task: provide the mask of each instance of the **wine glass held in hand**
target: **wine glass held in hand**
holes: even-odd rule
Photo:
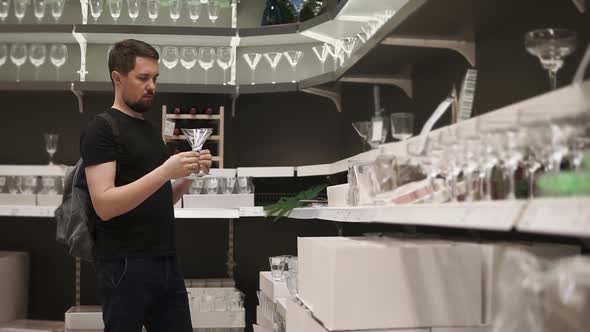
[[[185,135],[187,140],[192,148],[193,151],[197,152],[201,152],[203,146],[205,142],[211,135],[213,131],[211,128],[204,128],[192,129],[182,128],[181,131]],[[204,162],[204,166],[207,166],[206,159],[211,157],[209,150],[203,150],[203,157],[199,156],[199,163],[202,159]],[[200,178],[206,174],[199,169],[199,173],[195,175]],[[207,170],[208,172],[208,167],[205,167]],[[194,178],[193,176],[188,178]],[[210,168],[210,161],[209,166]]]

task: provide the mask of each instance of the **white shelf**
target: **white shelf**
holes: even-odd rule
[[[184,208],[175,208],[175,218],[178,219],[238,219],[240,215],[238,209],[216,209],[208,208],[204,209]]]
[[[28,217],[54,217],[54,213],[56,208],[55,206],[28,206],[4,205],[0,205],[0,216]]]
[[[66,170],[65,166],[55,165],[0,165],[0,175],[5,176],[61,176],[65,175]]]
[[[293,177],[295,172],[295,167],[238,167],[237,172],[238,176],[257,177]]]
[[[569,236],[583,238],[590,238],[590,198],[567,198],[537,199],[530,202],[522,216],[516,230],[523,232]]]

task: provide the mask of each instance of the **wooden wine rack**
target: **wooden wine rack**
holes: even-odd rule
[[[220,168],[224,168],[224,108],[222,105],[219,109],[219,114],[211,115],[198,114],[194,115],[188,114],[167,114],[167,106],[162,104],[162,138],[165,143],[176,141],[183,141],[187,138],[183,135],[176,135],[172,136],[164,135],[166,120],[176,120],[180,119],[185,120],[212,120],[216,122],[218,135],[214,135],[209,138],[208,141],[216,143],[218,146],[218,155],[212,157],[214,167]]]

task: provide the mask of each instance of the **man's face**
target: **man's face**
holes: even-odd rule
[[[150,109],[156,89],[156,84],[159,73],[159,66],[157,60],[141,57],[136,57],[135,66],[127,75],[118,75],[120,79],[120,87],[123,99],[125,104],[137,112],[142,113],[146,112]]]

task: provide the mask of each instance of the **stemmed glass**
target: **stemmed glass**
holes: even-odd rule
[[[287,60],[291,66],[293,75],[292,83],[295,83],[297,79],[296,71],[296,67],[298,63],[302,57],[304,53],[301,51],[285,51],[284,54]]]
[[[372,125],[370,121],[361,121],[357,122],[353,122],[352,125],[355,130],[359,136],[360,136],[363,141],[363,148],[365,144],[368,144],[368,138],[370,134],[372,127]]]
[[[34,14],[37,20],[37,23],[41,23],[41,22],[45,15],[46,1],[44,0],[33,0]]]
[[[63,14],[64,9],[66,0],[54,0],[51,4],[51,14],[55,21],[55,23],[58,23],[60,18]]]
[[[35,68],[35,80],[38,80],[39,76],[39,67],[43,65],[45,63],[47,51],[46,46],[42,44],[32,44],[31,46],[30,44],[29,55],[29,59],[31,63]]]
[[[44,136],[46,150],[49,155],[49,165],[53,165],[53,156],[57,150],[59,135],[50,133],[45,133]]]
[[[338,65],[337,62],[337,60],[342,50],[341,46],[338,44],[331,44],[325,43],[327,44],[323,44],[326,46],[328,54],[332,57],[333,60],[334,70],[336,70]]]
[[[349,58],[350,60],[351,54],[356,44],[357,38],[358,37],[349,37],[341,39],[342,45],[342,49],[346,54],[348,59]]]
[[[16,79],[17,82],[20,82],[20,67],[26,62],[27,58],[27,48],[26,44],[18,43],[11,45],[10,57],[11,61],[11,62],[17,66]]]
[[[199,64],[205,71],[205,76],[204,83],[208,85],[208,71],[213,65],[215,61],[215,55],[216,57],[215,50],[211,47],[201,47],[199,50]]]
[[[393,113],[390,115],[391,125],[392,137],[402,141],[412,137],[413,133],[414,125],[414,118],[413,114],[409,113]]]
[[[208,16],[214,26],[216,22],[219,16],[220,6],[217,0],[209,0],[208,5]]]
[[[89,0],[90,6],[90,11],[95,23],[96,25],[98,19],[101,15],[103,11],[103,8],[104,0]]]
[[[0,21],[3,22],[4,22],[8,15],[10,7],[10,0],[0,0]]]
[[[233,193],[236,182],[236,178],[234,177],[225,177],[225,183],[223,187],[222,188],[222,193],[225,194],[231,194]]]
[[[1,43],[0,46],[0,67],[2,67],[6,62],[8,55],[8,48],[6,44]]]
[[[325,63],[327,59],[328,55],[328,50],[325,44],[324,45],[311,47],[314,53],[317,57],[321,63],[321,72],[325,74]]]
[[[260,53],[246,53],[242,55],[244,59],[247,63],[251,71],[251,85],[255,85],[255,70],[262,56]]]
[[[27,6],[29,2],[28,0],[14,0],[14,7],[15,17],[17,17],[19,23],[21,23],[26,13]]]
[[[571,54],[576,50],[578,38],[577,33],[573,31],[565,29],[539,29],[526,33],[524,42],[526,50],[531,54],[538,57],[541,63],[542,67],[548,71],[552,91],[557,88],[557,73],[564,64],[564,58]]]
[[[211,128],[205,128],[191,129],[181,128],[182,133],[185,135],[187,140],[191,146],[193,151],[200,152],[203,146],[206,141],[211,135],[213,131]],[[189,178],[194,178],[194,176],[201,177],[205,175],[202,171],[198,171],[200,173],[189,176]]]
[[[169,9],[170,17],[172,20],[175,25],[180,16],[180,0],[170,0],[169,3]]]
[[[268,53],[264,53],[264,57],[272,68],[272,79],[271,83],[276,85],[276,69],[279,63],[282,56],[282,53],[278,52],[266,52]]]
[[[120,17],[122,6],[122,0],[108,0],[109,7],[111,16],[116,24],[119,17]]]
[[[524,131],[509,131],[505,133],[505,145],[504,143],[505,150],[503,153],[504,157],[504,161],[505,167],[508,172],[509,180],[509,191],[506,198],[509,199],[516,199],[515,174],[524,157],[523,148]]]
[[[132,24],[135,24],[135,22],[139,15],[140,9],[140,0],[127,0],[128,8],[128,14],[132,21]]]
[[[60,68],[66,63],[68,56],[67,46],[64,44],[55,44],[51,46],[50,53],[50,59],[52,63],[56,68],[56,77],[58,81],[60,78]]]
[[[231,47],[219,47],[217,51],[217,63],[223,70],[223,85],[226,85],[226,72],[231,66],[233,62],[234,57],[233,56],[233,52]]]
[[[181,55],[180,60],[181,64],[186,70],[186,82],[188,83],[189,81],[190,69],[194,67],[196,65],[197,61],[197,49],[194,47],[183,47],[181,50]]]
[[[207,194],[212,195],[212,194],[216,194],[218,193],[219,185],[219,180],[215,177],[211,177],[207,179],[206,184],[207,190]]]
[[[171,70],[176,67],[179,61],[179,51],[177,47],[171,46],[165,46],[163,49],[162,58],[162,62],[167,69]]]
[[[188,0],[187,3],[188,10],[189,12],[189,16],[193,23],[195,23],[199,19],[202,6],[199,0]]]
[[[159,14],[160,2],[160,0],[147,0],[147,4],[148,16],[150,19],[152,24],[154,23],[157,18]]]

